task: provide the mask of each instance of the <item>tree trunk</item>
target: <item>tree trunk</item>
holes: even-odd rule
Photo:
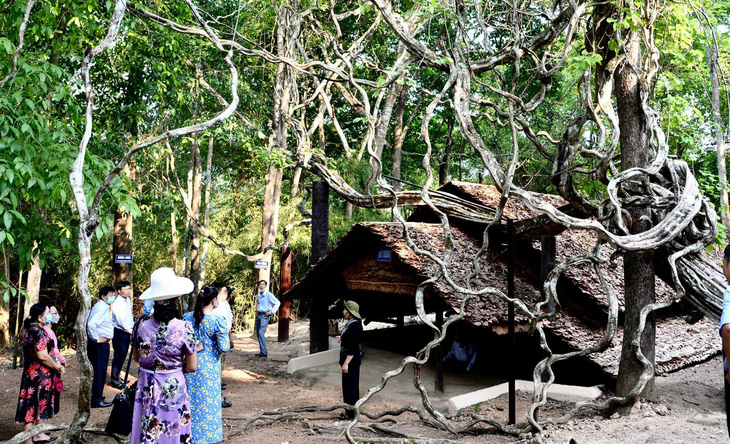
[[[39,302],[39,298],[41,282],[41,277],[42,271],[40,267],[40,254],[38,244],[34,242],[33,257],[31,268],[28,274],[26,287],[27,297],[24,307],[24,314],[23,319],[28,318],[30,307]]]
[[[402,149],[407,131],[408,127],[404,122],[404,116],[406,104],[407,104],[409,87],[406,85],[401,91],[397,106],[396,105],[395,117],[393,149],[392,167],[391,176],[397,179],[401,179],[402,153]],[[395,191],[398,192],[402,190],[402,184],[396,180],[392,185]]]
[[[200,229],[195,221],[200,219],[200,215],[202,192],[202,163],[197,135],[193,133],[193,142],[191,146],[190,164],[191,176],[190,199],[193,219],[190,220],[188,236],[189,236],[189,277],[194,284],[194,290],[189,300],[183,303],[185,311],[191,305],[192,300],[199,290],[200,270]]]
[[[267,247],[275,245],[279,213],[279,205],[281,190],[282,172],[272,165],[269,168],[266,179],[263,211],[262,218],[262,238],[261,247],[262,251]],[[268,267],[259,269],[259,273],[258,280],[266,280],[270,285],[271,281],[270,276],[271,271],[273,250],[269,250],[264,253],[263,260],[268,262]]]
[[[711,83],[712,113],[715,124],[716,136],[716,143],[718,174],[720,188],[721,206],[720,213],[722,223],[726,232],[730,231],[730,205],[728,195],[726,156],[726,149],[724,141],[725,124],[722,119],[720,111],[719,85],[718,70],[718,54],[713,40],[706,48]]]
[[[272,148],[276,150],[286,150],[287,146],[288,127],[287,120],[290,116],[291,101],[297,97],[295,73],[284,63],[278,63],[274,89],[273,112],[274,145]],[[262,239],[261,246],[262,250],[275,244],[278,226],[279,206],[281,192],[282,172],[272,163],[269,167],[266,178],[264,202],[262,214]],[[297,53],[297,40],[300,34],[301,19],[299,1],[295,0],[286,5],[280,6],[277,12],[277,53],[284,57],[295,58]],[[270,277],[272,262],[272,251],[266,251],[263,260],[268,262],[268,267],[259,269],[259,280],[265,280],[270,284]]]
[[[640,312],[643,307],[655,302],[655,287],[653,253],[625,253],[624,259],[625,302],[624,335],[616,391],[617,396],[626,396],[636,384],[643,371],[642,363],[636,358],[631,342],[638,330]],[[640,62],[640,43],[638,38],[631,38],[627,60],[616,70],[615,89],[619,119],[622,168],[625,172],[628,168],[643,167],[649,163],[646,123],[642,111],[638,78],[628,64],[629,59],[636,67]],[[640,343],[642,353],[653,365],[655,361],[655,335],[656,329],[653,314],[648,317]],[[651,228],[651,213],[648,208],[630,207],[628,210],[631,217],[629,230],[633,233],[643,232]],[[645,396],[653,389],[653,377],[640,395]]]
[[[204,218],[204,225],[207,230],[210,225],[210,208],[212,173],[212,158],[214,139],[211,135],[209,142],[206,165],[205,203]],[[200,282],[197,288],[201,288],[205,280],[206,265],[207,259],[207,254],[210,243],[205,237],[202,241],[203,245],[200,264]]]
[[[176,211],[173,210],[171,213],[170,224],[171,222],[171,249],[172,263],[172,267],[176,274],[178,273],[178,235],[176,225]]]
[[[117,263],[116,258],[116,254],[133,254],[133,215],[123,207],[119,207],[115,209],[113,236],[113,262],[112,266],[113,284],[122,281],[127,281],[131,283],[133,289],[133,264],[129,263]],[[124,172],[131,181],[134,181],[136,172],[133,163],[129,161],[124,168]]]
[[[451,154],[453,146],[453,142],[454,120],[451,120],[444,148],[443,154],[439,160],[439,185],[444,185],[448,181],[449,177],[449,168],[451,161]]]
[[[9,297],[7,302],[4,297],[0,296],[0,329],[2,332],[2,344],[4,345],[10,342],[10,301]],[[3,262],[5,279],[8,284],[11,284],[10,275],[10,269],[6,250],[4,244],[1,244],[3,253]],[[20,292],[20,288],[18,288],[18,295]]]

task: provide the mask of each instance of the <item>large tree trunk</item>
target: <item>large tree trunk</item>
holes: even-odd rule
[[[200,278],[200,229],[195,221],[200,219],[200,214],[202,194],[202,163],[197,135],[193,133],[193,142],[191,146],[190,161],[190,170],[189,177],[191,177],[189,192],[192,214],[192,218],[189,218],[188,234],[189,262],[189,277],[194,284],[194,290],[189,300],[183,302],[183,307],[186,311],[191,305],[194,297],[199,289],[198,285]]]
[[[262,238],[261,247],[262,251],[268,247],[275,245],[277,228],[278,228],[279,205],[281,190],[282,172],[272,165],[268,169],[266,180],[263,211],[262,218]],[[262,260],[268,262],[268,267],[259,269],[259,273],[258,280],[266,280],[270,285],[271,281],[270,276],[271,271],[273,250],[269,250],[265,252]]]
[[[446,141],[442,155],[439,160],[439,185],[445,185],[449,178],[449,169],[451,161],[451,156],[453,145],[454,119],[449,124],[448,135],[447,133]]]
[[[30,307],[39,302],[42,271],[40,265],[40,254],[38,244],[34,242],[33,254],[33,258],[30,270],[28,274],[26,287],[27,297],[25,302],[23,319],[28,318]]]
[[[720,211],[722,223],[726,232],[730,231],[730,205],[728,196],[727,181],[726,150],[724,139],[725,125],[722,119],[720,111],[719,85],[718,70],[718,54],[713,40],[706,48],[711,83],[712,111],[716,133],[716,145],[719,185],[720,185],[721,208]]]
[[[274,149],[279,150],[285,150],[287,146],[288,127],[287,121],[290,116],[290,107],[293,100],[297,99],[296,78],[292,69],[283,63],[278,63],[274,91],[273,109]],[[261,246],[262,250],[275,245],[278,223],[282,176],[282,172],[272,163],[268,170],[266,178],[265,193],[262,215],[262,239]],[[280,56],[291,58],[295,58],[297,51],[296,43],[300,33],[301,20],[300,11],[300,4],[298,0],[294,0],[287,5],[281,5],[277,12],[277,51]],[[268,267],[259,269],[259,280],[265,280],[271,284],[270,276],[272,263],[272,251],[266,251],[263,260],[268,262]]]
[[[624,259],[625,302],[624,333],[616,392],[620,397],[628,394],[636,384],[643,371],[643,367],[632,349],[631,341],[638,330],[640,311],[644,307],[655,302],[655,284],[653,258],[653,253],[625,253]],[[640,62],[640,43],[637,37],[630,40],[627,60],[617,69],[615,87],[620,129],[621,161],[623,170],[645,166],[650,162],[648,149],[646,123],[642,110],[638,78],[629,65],[628,61],[637,66]],[[655,333],[656,329],[653,315],[649,315],[641,340],[641,350],[644,355],[653,365],[655,361]],[[644,232],[651,227],[651,211],[647,208],[631,207],[628,210],[631,218],[629,228],[632,233]],[[645,397],[653,387],[653,377],[640,395]]]
[[[404,123],[404,115],[408,97],[409,86],[407,85],[401,89],[400,95],[395,112],[395,120],[394,131],[392,167],[391,174],[395,179],[401,179],[402,154],[402,150],[405,138],[408,128],[408,124]],[[402,187],[401,182],[394,180],[392,186],[396,192],[401,191]]]
[[[124,206],[116,208],[114,218],[113,241],[113,261],[112,268],[113,282],[127,281],[131,283],[133,289],[133,264],[129,263],[117,263],[116,259],[116,255],[121,254],[133,255],[133,217],[130,211],[127,211]],[[124,166],[124,172],[132,183],[135,179],[135,167],[131,161]]]

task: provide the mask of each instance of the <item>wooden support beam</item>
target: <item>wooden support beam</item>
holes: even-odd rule
[[[281,302],[279,311],[278,334],[278,342],[284,342],[289,340],[289,329],[291,314],[291,299],[287,296],[283,296]],[[284,295],[291,289],[291,277],[292,255],[291,248],[287,245],[283,247],[281,258],[281,268],[280,273],[281,279],[280,286],[281,294]]]
[[[313,266],[329,252],[329,187],[325,181],[317,181],[313,184],[312,197],[312,244],[311,265]],[[327,350],[329,346],[328,342],[328,315],[327,310],[328,306],[326,292],[322,291],[313,294],[310,315],[310,353],[315,353]]]

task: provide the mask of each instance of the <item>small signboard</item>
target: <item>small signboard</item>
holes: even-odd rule
[[[269,262],[267,261],[256,260],[258,261],[254,261],[254,268],[257,269],[268,269],[269,265]]]
[[[393,253],[392,249],[388,247],[380,247],[378,251],[377,260],[379,262],[391,262]]]
[[[117,264],[132,264],[133,262],[133,255],[131,254],[115,254],[114,257],[114,262]]]

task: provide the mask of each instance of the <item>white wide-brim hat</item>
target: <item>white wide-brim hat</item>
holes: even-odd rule
[[[169,299],[190,293],[194,290],[194,284],[190,279],[183,277],[178,277],[175,273],[173,269],[166,267],[161,267],[154,271],[150,277],[150,286],[140,295],[139,300],[151,300],[156,301]]]

